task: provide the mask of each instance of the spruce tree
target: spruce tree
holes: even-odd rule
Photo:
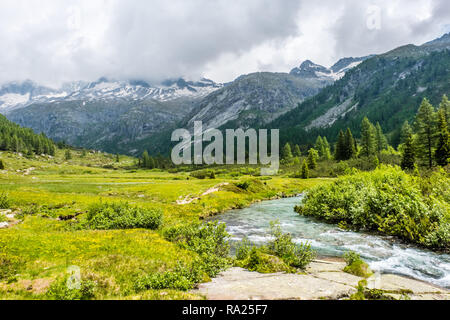
[[[289,143],[286,143],[284,147],[283,146],[282,155],[282,159],[286,160],[290,160],[293,157],[292,154],[291,148]]]
[[[400,139],[400,143],[404,144],[409,138],[413,133],[413,131],[411,127],[408,122],[409,121],[405,121],[402,126],[401,131]]]
[[[367,157],[369,157],[376,154],[376,130],[373,125],[373,123],[372,125],[366,116],[362,121],[361,126],[361,155]]]
[[[72,155],[69,149],[66,149],[65,154],[65,160],[69,160],[72,159]]]
[[[147,151],[144,151],[142,157],[142,165],[144,168],[148,168],[150,164],[150,159],[149,155]]]
[[[148,164],[148,168],[152,169],[156,168],[156,163],[154,158],[153,157],[149,157]]]
[[[446,110],[441,106],[438,113],[438,140],[437,147],[435,153],[435,159],[437,164],[441,166],[445,166],[449,164],[450,158],[450,138],[446,118]]]
[[[302,165],[302,169],[301,174],[302,179],[308,179],[309,177],[309,170],[308,165],[306,160],[305,158]]]
[[[318,152],[320,158],[324,158],[325,148],[323,140],[321,136],[318,136],[316,140],[315,147],[314,147]]]
[[[415,165],[415,157],[413,139],[412,134],[409,134],[409,135],[404,143],[403,153],[402,155],[401,164],[401,168],[404,170],[413,170]]]
[[[345,136],[342,130],[340,130],[337,143],[336,142],[335,154],[335,158],[337,161],[344,160],[345,160]]]
[[[299,146],[297,145],[295,145],[293,154],[295,158],[296,157],[301,157],[301,151]]]
[[[388,145],[387,140],[385,136],[379,123],[377,121],[376,128],[376,138],[377,150],[379,153],[383,150],[387,149]]]
[[[331,157],[330,145],[326,137],[324,137],[322,138],[324,150],[324,157],[323,155],[324,160],[329,160]]]
[[[308,159],[307,157],[308,168],[313,169],[315,169],[317,166],[317,161],[319,157],[319,155],[318,151],[312,148],[308,151]]]
[[[442,100],[440,104],[440,109],[444,109],[445,111],[445,115],[447,123],[449,133],[450,131],[450,102],[447,97],[448,96],[444,95],[443,96]]]
[[[344,153],[344,160],[347,160],[353,158],[356,154],[355,146],[355,142],[351,131],[350,128],[347,128],[345,136]]]
[[[119,154],[116,154],[116,163],[119,163],[120,161],[120,159]]]
[[[436,118],[433,106],[429,102],[425,97],[419,108],[418,112],[416,116],[417,138],[417,155],[420,160],[426,165],[430,168],[433,166],[434,150],[436,139],[437,130],[436,129]]]

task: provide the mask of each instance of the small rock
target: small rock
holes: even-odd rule
[[[0,222],[0,229],[8,228],[9,226],[10,225],[6,222]]]

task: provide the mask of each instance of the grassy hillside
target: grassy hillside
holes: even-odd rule
[[[443,94],[450,94],[450,50],[439,51],[428,54],[405,54],[404,49],[397,52],[392,52],[386,55],[377,56],[367,60],[347,73],[345,77],[334,84],[324,89],[317,95],[301,104],[297,108],[282,116],[269,125],[273,128],[280,128],[282,142],[289,141],[302,145],[313,143],[318,134],[326,137],[331,141],[335,141],[340,129],[348,127],[356,133],[362,119],[367,116],[374,123],[379,122],[385,132],[389,133],[391,144],[397,145],[399,141],[400,130],[402,123],[406,120],[411,121],[416,113],[422,99],[426,96],[434,105],[438,105]],[[339,111],[337,117],[330,110]]]

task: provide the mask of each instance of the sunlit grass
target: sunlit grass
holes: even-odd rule
[[[71,227],[72,221],[58,221],[58,217],[79,214],[79,220],[94,202],[127,202],[136,206],[162,209],[164,216],[163,228],[173,225],[191,222],[235,208],[241,208],[249,205],[255,201],[299,193],[310,187],[328,182],[327,178],[304,180],[281,177],[266,178],[232,174],[222,169],[214,179],[199,180],[192,177],[187,172],[175,173],[132,169],[135,159],[121,156],[121,162],[116,163],[113,156],[101,154],[89,154],[84,158],[80,158],[81,154],[74,152],[73,159],[67,162],[63,159],[63,151],[59,150],[54,159],[40,157],[29,159],[9,153],[0,153],[0,158],[5,160],[6,170],[0,172],[0,193],[5,192],[10,200],[12,209],[18,212],[33,212],[31,216],[26,214],[23,222],[11,228],[0,230],[0,253],[20,259],[22,267],[14,279],[0,279],[0,299],[37,299],[46,298],[42,294],[21,284],[27,281],[52,281],[65,275],[68,266],[75,265],[81,268],[82,275],[100,283],[102,288],[96,297],[100,299],[190,299],[199,297],[171,290],[153,290],[137,293],[132,290],[134,279],[139,276],[172,268],[179,261],[189,264],[196,255],[162,239],[161,232],[138,229],[99,231],[76,230]],[[260,180],[261,188],[253,192],[238,189],[233,183],[250,179]],[[220,191],[201,196],[206,190],[226,182],[231,184]],[[177,204],[177,200],[199,198],[186,205]],[[105,164],[112,165],[116,169],[104,169]],[[35,168],[26,174],[29,168]]]

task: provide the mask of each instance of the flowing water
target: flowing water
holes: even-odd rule
[[[442,287],[450,288],[450,254],[440,254],[430,251],[403,244],[390,237],[386,237],[364,233],[344,231],[334,225],[318,222],[310,218],[300,216],[292,209],[301,202],[301,198],[287,198],[283,199],[262,202],[245,209],[231,210],[213,219],[226,223],[228,232],[232,235],[232,242],[235,243],[247,236],[251,242],[261,245],[270,240],[268,230],[270,221],[278,220],[284,232],[288,232],[292,235],[295,242],[309,242],[320,256],[339,257],[349,250],[357,252],[370,265],[371,269],[377,272],[398,274],[429,282]]]

